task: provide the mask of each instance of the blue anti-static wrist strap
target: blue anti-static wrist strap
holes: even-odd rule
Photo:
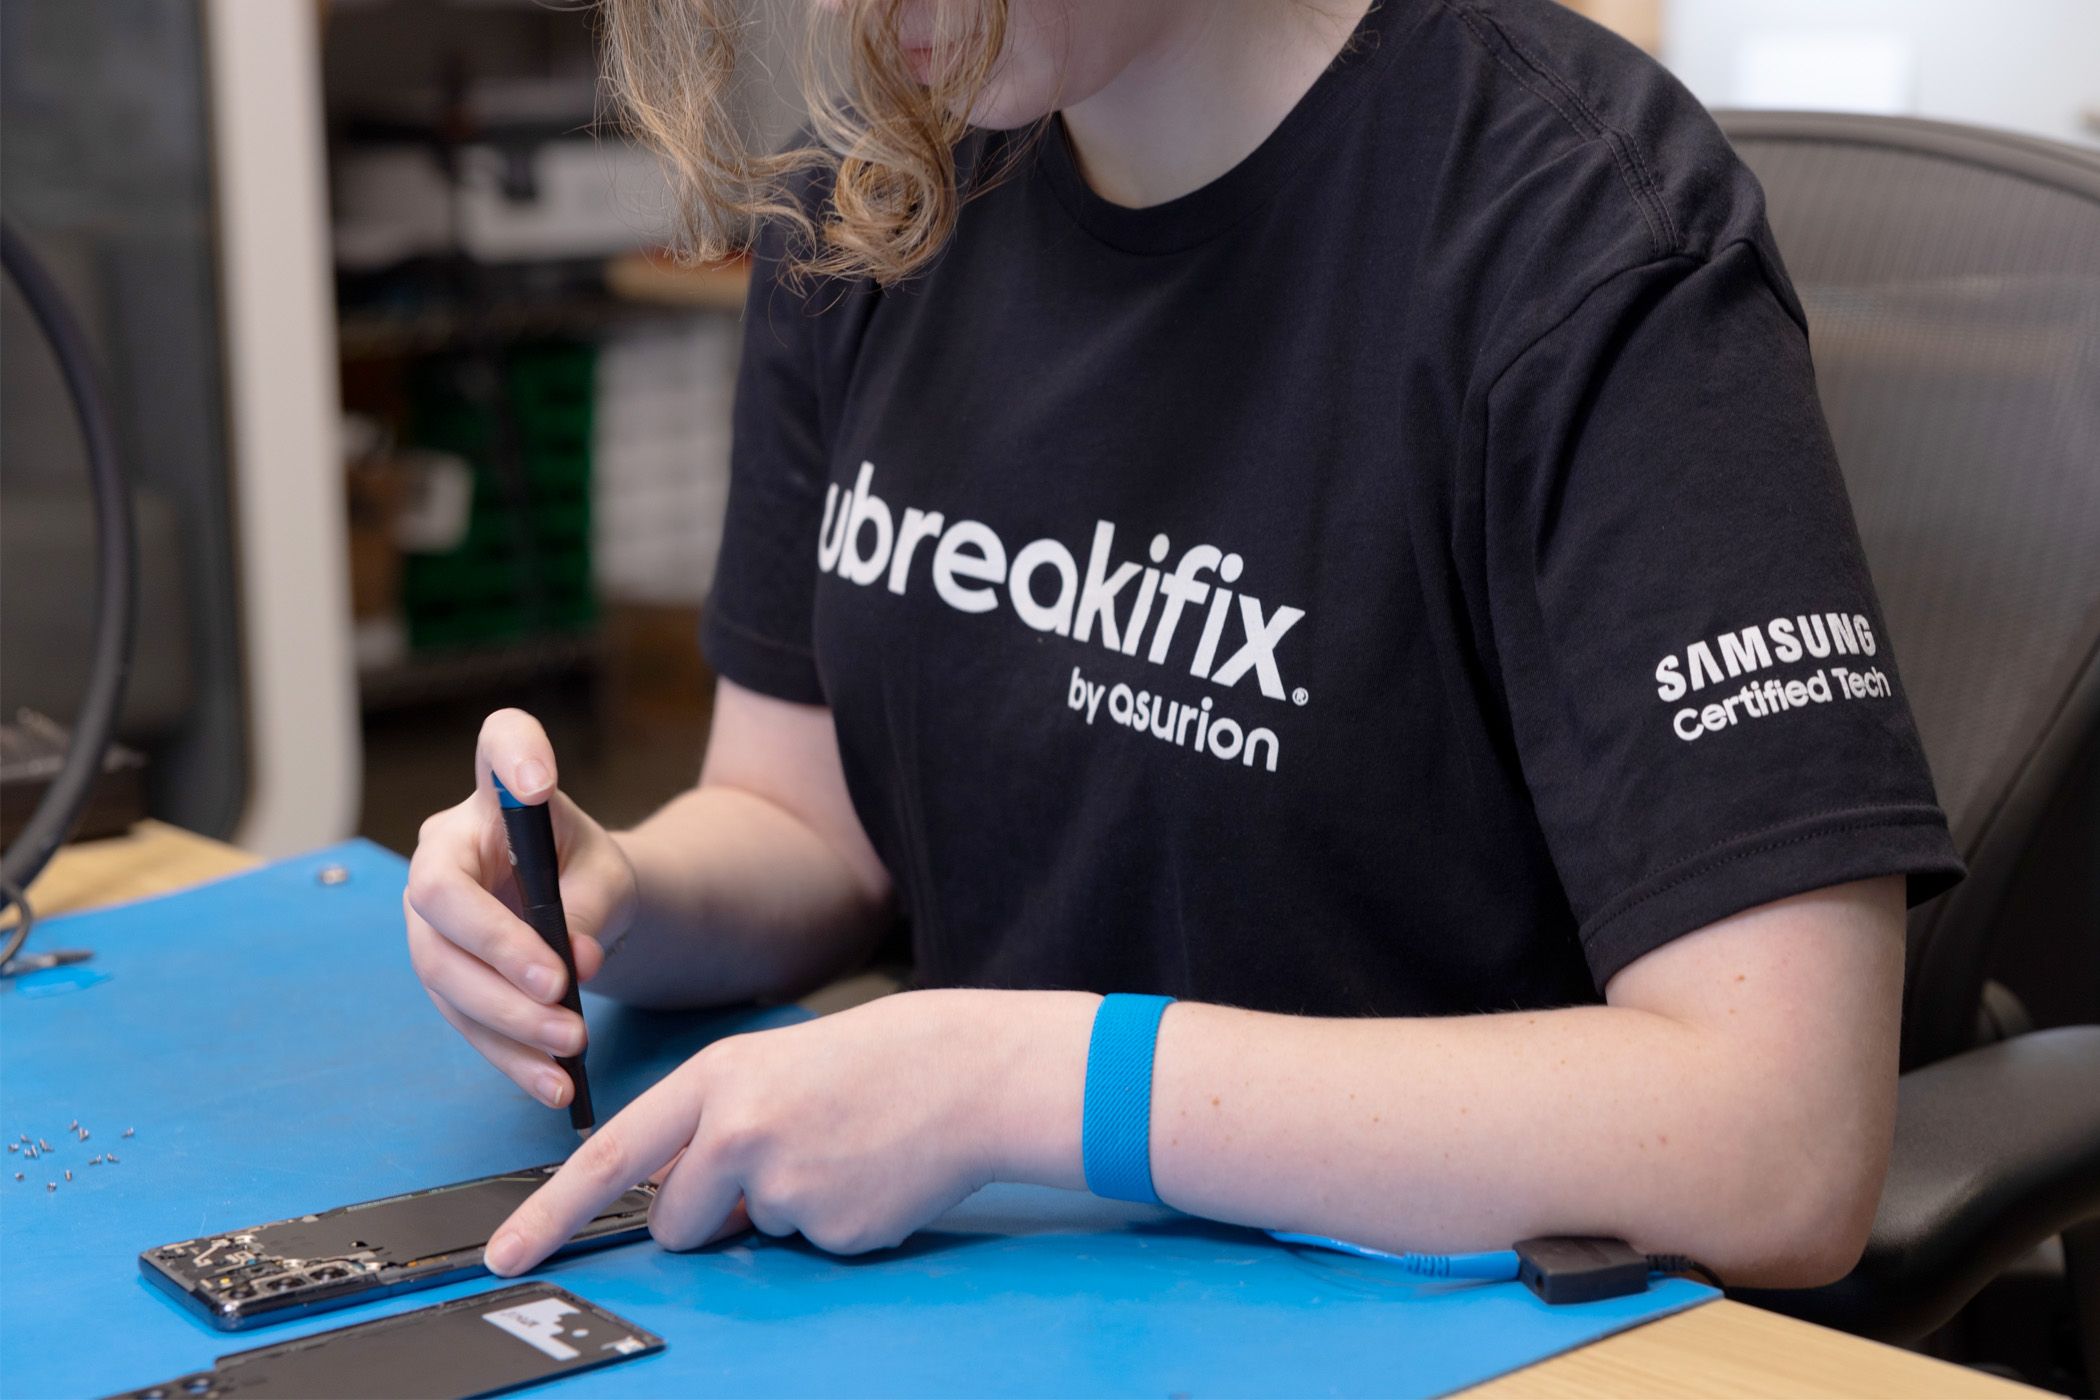
[[[1172,997],[1116,993],[1104,996],[1093,1022],[1087,1062],[1082,1131],[1083,1166],[1088,1188],[1098,1196],[1150,1204],[1161,1204],[1154,1188],[1149,1156],[1151,1093],[1158,1024]]]

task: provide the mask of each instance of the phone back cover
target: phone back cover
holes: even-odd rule
[[[372,1400],[439,1400],[495,1394],[661,1351],[662,1340],[559,1287],[528,1283],[422,1308],[399,1315],[220,1357],[213,1369],[130,1391],[116,1400],[155,1400],[175,1396],[267,1396],[290,1400],[336,1400],[340,1397],[368,1397]]]

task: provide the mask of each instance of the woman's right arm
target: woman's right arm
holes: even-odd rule
[[[687,1006],[761,999],[790,999],[856,967],[872,952],[888,920],[891,879],[850,805],[830,710],[766,697],[726,681],[719,681],[710,740],[699,783],[631,831],[612,837],[634,867],[637,898],[625,934],[614,940],[592,989],[638,1006]]]
[[[411,961],[438,1010],[475,1048],[528,1092],[556,1107],[566,1103],[572,1086],[547,1056],[577,1053],[585,1028],[560,1002],[565,978],[559,960],[519,917],[491,773],[525,802],[549,801],[562,865],[561,886],[579,978],[593,990],[642,1007],[685,1007],[793,997],[853,968],[872,951],[890,915],[890,880],[850,805],[829,710],[770,698],[720,681],[708,751],[699,783],[631,832],[610,834],[559,791],[553,749],[538,721],[518,710],[498,711],[485,722],[477,748],[475,790],[465,801],[426,820],[410,870],[404,908]]]

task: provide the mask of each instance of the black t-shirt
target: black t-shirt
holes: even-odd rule
[[[923,983],[1136,990],[1305,1014],[1444,1014],[1594,1001],[1611,975],[1658,945],[1744,908],[1832,883],[1902,871],[1914,902],[1950,885],[1960,871],[1907,710],[1816,397],[1803,317],[1770,238],[1759,188],[1692,97],[1647,57],[1547,0],[1381,0],[1349,46],[1264,144],[1219,180],[1161,206],[1131,210],[1091,193],[1054,122],[1009,180],[970,202],[938,263],[908,284],[778,282],[779,235],[764,238],[747,314],[727,531],[703,644],[718,673],[760,693],[832,707],[852,800],[895,885]],[[996,161],[1010,136],[977,134],[965,158]]]

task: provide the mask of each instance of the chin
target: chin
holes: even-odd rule
[[[1007,131],[1029,127],[1045,119],[1066,104],[1057,75],[1007,72],[997,73],[971,104],[966,119],[971,125],[987,129]]]

